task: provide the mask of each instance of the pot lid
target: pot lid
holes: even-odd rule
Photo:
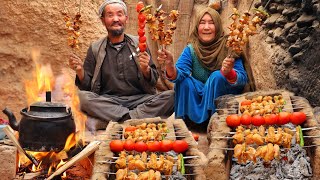
[[[44,102],[37,102],[30,105],[30,110],[26,113],[29,115],[41,117],[56,118],[63,117],[61,116],[66,116],[70,115],[70,112],[67,111],[67,107],[63,104],[62,103]]]

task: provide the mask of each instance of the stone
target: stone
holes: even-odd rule
[[[301,61],[304,54],[303,52],[298,52],[300,53],[295,54],[292,58],[294,61]]]
[[[318,20],[314,20],[316,21],[313,21],[313,23],[311,27],[315,29],[319,29],[320,28],[320,24]]]
[[[264,24],[267,28],[271,29],[275,27],[275,23],[277,19],[282,15],[278,13],[276,14],[274,14],[265,21]]]
[[[300,27],[311,26],[313,22],[316,18],[315,16],[308,15],[304,13],[302,16],[297,19],[297,23],[298,27]]]
[[[277,13],[277,3],[271,3],[269,6],[269,12],[272,14]]]
[[[5,180],[14,179],[16,175],[17,159],[17,148],[13,146],[6,145],[2,145],[1,143],[0,148],[0,177]]]
[[[291,28],[292,28],[297,24],[294,22],[290,22],[285,24],[283,29],[285,34],[287,34]]]
[[[261,2],[255,2],[254,5],[255,8],[259,8],[262,4]]]
[[[267,33],[269,37],[273,37],[274,35],[274,31],[273,30],[269,30]]]
[[[312,10],[313,8],[313,10],[317,16],[320,16],[320,4],[318,3],[316,4],[314,4]]]
[[[283,31],[282,28],[278,27],[274,32],[274,39],[277,44],[279,44],[283,42],[284,42],[285,37],[284,39],[283,35]]]
[[[281,47],[285,49],[289,47],[290,46],[289,42],[287,42],[284,40],[280,45]]]
[[[302,31],[304,32],[300,32],[299,35],[300,39],[304,39],[309,36],[309,32],[308,32]]]
[[[286,56],[284,60],[283,59],[283,64],[287,67],[291,65],[293,61],[293,60],[290,56]]]
[[[295,55],[296,54],[302,50],[301,46],[300,46],[296,44],[292,45],[291,45],[288,50],[289,51],[291,55]]]
[[[313,8],[313,5],[312,0],[303,0],[301,4],[302,10],[307,13],[311,13]]]
[[[280,16],[276,21],[276,26],[279,27],[284,27],[287,22],[288,22],[286,18],[284,17],[286,16]]]
[[[281,12],[285,9],[283,5],[279,5],[279,3],[277,7],[277,12],[279,13],[283,13]]]
[[[282,12],[282,15],[289,17],[291,17],[299,12],[300,11],[296,8],[290,7],[285,8]]]
[[[268,36],[266,39],[266,42],[270,44],[270,43],[274,43],[274,39],[273,38]]]
[[[295,3],[295,0],[284,0],[282,1],[286,4],[290,4]]]
[[[291,43],[297,42],[295,41],[300,37],[296,34],[292,33],[290,33],[286,38],[287,41]]]

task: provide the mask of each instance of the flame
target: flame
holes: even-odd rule
[[[54,86],[54,78],[52,70],[50,64],[43,65],[39,63],[40,54],[40,50],[35,48],[34,47],[31,51],[31,57],[35,64],[35,71],[31,74],[33,74],[33,79],[31,80],[25,80],[25,86],[28,106],[32,103],[38,101],[42,101],[44,100],[44,96],[40,96],[46,91],[52,91],[52,87]]]
[[[52,96],[54,100],[65,104],[71,108],[73,116],[75,121],[77,134],[73,133],[67,138],[64,149],[58,153],[54,152],[36,152],[28,151],[31,155],[35,157],[41,164],[37,167],[33,165],[30,169],[33,173],[42,169],[48,169],[48,174],[50,174],[61,166],[66,163],[66,159],[69,158],[66,152],[67,152],[73,147],[81,140],[83,144],[85,137],[85,122],[87,119],[86,115],[81,112],[80,107],[80,101],[78,95],[78,90],[74,83],[74,79],[69,75],[68,71],[64,71],[61,76],[56,79],[54,78],[52,70],[50,64],[43,65],[39,63],[40,55],[40,49],[32,49],[31,53],[31,57],[35,64],[35,71],[31,74],[33,74],[33,80],[25,80],[25,86],[28,105],[29,107],[31,103],[39,101],[44,101],[45,97],[44,95],[46,91],[52,91]],[[22,154],[19,154],[19,167],[28,166],[28,168],[31,163],[31,161]],[[66,172],[65,174],[61,177],[66,177]],[[55,95],[59,95],[56,98]]]

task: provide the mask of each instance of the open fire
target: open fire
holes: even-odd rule
[[[84,136],[86,116],[79,110],[79,99],[77,94],[77,90],[71,77],[65,73],[56,79],[54,78],[53,73],[49,64],[43,65],[39,62],[40,56],[40,50],[34,48],[31,53],[35,66],[35,72],[33,73],[34,79],[30,80],[25,80],[25,84],[27,99],[29,110],[28,115],[37,115],[43,117],[49,123],[54,123],[55,119],[53,118],[62,119],[58,122],[62,123],[63,117],[68,117],[68,116],[59,114],[57,110],[61,109],[67,113],[72,113],[70,119],[66,118],[67,123],[71,122],[76,125],[76,130],[69,134],[64,144],[63,150],[57,143],[57,148],[51,148],[52,144],[50,144],[49,152],[47,145],[43,144],[44,148],[33,148],[32,144],[27,147],[27,153],[32,157],[36,159],[39,163],[37,166],[30,161],[26,156],[19,154],[18,173],[16,174],[21,175],[27,173],[34,173],[38,174],[43,178],[47,177],[54,172],[60,167],[64,165],[70,158],[80,151],[84,143]],[[68,129],[68,124],[64,126],[64,128],[58,129],[58,131],[54,133],[55,139],[61,139],[64,141],[61,134],[66,134],[64,129]],[[34,134],[42,130],[35,127],[29,127]],[[51,103],[51,94],[53,100],[61,102],[62,103]],[[16,132],[16,137],[21,136],[21,129],[18,134]],[[61,177],[62,179],[67,176],[65,172]],[[38,137],[34,141],[35,142],[39,141]],[[50,131],[46,135],[50,136]],[[49,127],[45,123],[44,126]],[[72,130],[72,125],[69,129]],[[54,125],[55,128],[58,125]]]

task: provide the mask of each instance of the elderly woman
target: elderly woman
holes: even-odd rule
[[[196,20],[196,25],[189,38],[189,43],[180,56],[175,65],[173,59],[172,53],[164,49],[158,52],[158,59],[159,63],[165,63],[166,76],[171,82],[175,83],[175,116],[179,118],[188,119],[197,124],[203,123],[207,123],[209,119],[216,109],[214,101],[217,97],[228,94],[240,94],[244,89],[245,85],[251,83],[252,75],[245,70],[251,71],[244,58],[233,58],[228,55],[228,50],[226,46],[227,35],[225,37],[222,27],[220,15],[214,9],[207,7],[200,12]],[[254,86],[250,89],[253,90]]]

